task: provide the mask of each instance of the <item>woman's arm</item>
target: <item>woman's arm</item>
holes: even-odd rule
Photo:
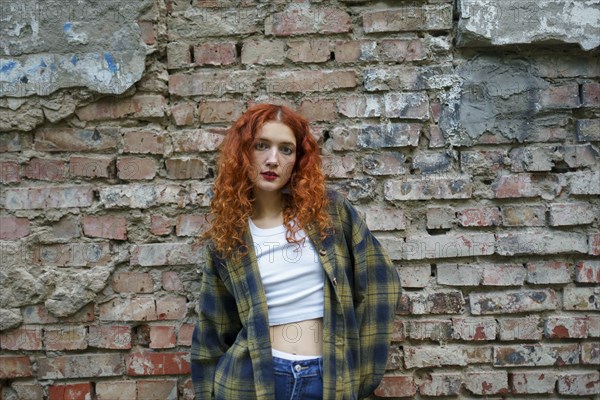
[[[233,343],[242,326],[239,317],[235,299],[224,284],[216,270],[212,253],[207,247],[205,265],[203,269],[200,291],[198,299],[198,321],[193,333],[191,353],[191,360],[192,379],[197,399],[212,399],[213,392],[214,374],[218,360]]]

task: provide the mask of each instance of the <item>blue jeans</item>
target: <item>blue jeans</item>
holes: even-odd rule
[[[302,400],[306,399],[323,400],[323,386],[322,373],[323,369],[321,357],[307,360],[289,360],[277,357],[273,357],[275,385],[275,400]]]

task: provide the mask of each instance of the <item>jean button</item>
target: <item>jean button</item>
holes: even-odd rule
[[[294,366],[294,369],[297,371],[295,372],[300,372],[302,368],[302,366],[298,364]]]

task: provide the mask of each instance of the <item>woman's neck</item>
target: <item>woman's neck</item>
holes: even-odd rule
[[[279,193],[268,193],[256,196],[253,203],[253,209],[252,220],[269,220],[278,218],[282,215],[283,207],[283,196]]]

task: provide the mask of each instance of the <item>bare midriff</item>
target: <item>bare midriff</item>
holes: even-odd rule
[[[323,325],[322,318],[317,318],[278,325],[270,326],[270,332],[272,348],[276,350],[299,355],[314,355],[318,356],[322,355],[323,333]]]

